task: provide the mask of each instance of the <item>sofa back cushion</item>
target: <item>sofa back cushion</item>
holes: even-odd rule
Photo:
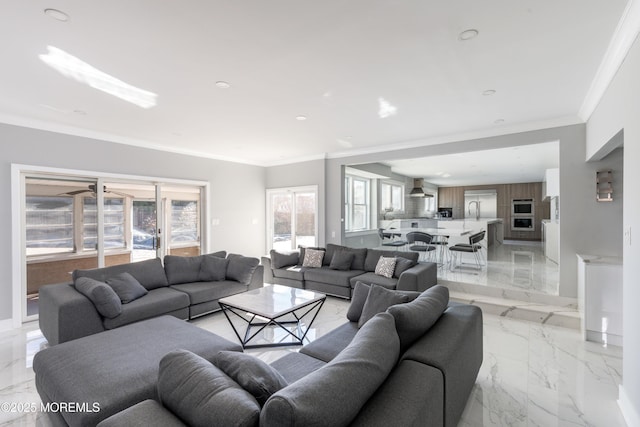
[[[220,369],[237,383],[245,390],[255,397],[261,407],[272,394],[287,386],[288,382],[284,378],[279,372],[265,362],[250,354],[233,351],[221,351],[213,358],[213,364]]]
[[[97,310],[103,317],[110,318],[116,318],[122,311],[122,304],[120,298],[113,289],[105,283],[86,277],[81,277],[76,280],[74,285],[77,290],[91,300]]]
[[[272,268],[275,269],[296,265],[301,261],[300,257],[300,253],[296,252],[289,252],[285,253],[276,251],[272,249],[270,252],[271,264]]]
[[[323,264],[329,266],[333,257],[336,252],[341,251],[345,251],[350,252],[354,254],[354,258],[351,265],[351,270],[364,270],[365,260],[367,253],[367,248],[352,248],[344,246],[332,244],[327,244],[326,249],[326,253]]]
[[[197,282],[201,267],[202,257],[198,256],[189,257],[187,256],[182,256],[166,255],[164,258],[164,267],[168,282],[171,285],[186,283]]]
[[[148,260],[96,269],[84,270],[76,270],[71,274],[74,282],[80,277],[88,277],[105,283],[108,278],[113,277],[121,273],[126,272],[130,274],[143,286],[148,290],[169,286],[165,272],[160,259],[157,258]]]
[[[165,355],[160,362],[158,378],[158,395],[163,404],[187,424],[193,426],[208,426],[212,425],[231,426],[258,426],[260,406],[253,396],[246,391],[219,369],[208,361],[197,355],[185,350],[176,350]]]
[[[426,332],[439,318],[447,307],[449,300],[449,291],[447,287],[440,285],[436,285],[426,290],[410,303],[391,306],[387,311],[395,318],[397,331],[400,338],[401,347],[404,351],[415,341]]]
[[[144,296],[148,293],[147,289],[142,286],[132,275],[127,272],[123,272],[106,280],[106,284],[112,288],[118,296],[123,304],[127,304],[135,300]]]
[[[353,290],[351,302],[346,315],[347,319],[352,322],[358,322],[361,316],[370,291],[371,285],[358,281],[357,281]],[[393,290],[394,293],[405,295],[408,297],[408,301],[411,301],[419,296],[422,293],[415,291],[403,291]]]
[[[229,262],[229,259],[222,257],[223,258],[213,255],[203,255],[202,258],[198,277],[198,281],[204,281],[208,282],[225,280],[227,267]]]
[[[395,269],[393,275],[394,278],[399,278],[402,273],[416,265],[417,265],[417,259],[416,261],[400,256],[396,256],[396,262]]]
[[[247,257],[237,254],[230,254],[226,257],[229,259],[229,263],[227,267],[226,279],[230,280],[234,280],[246,285],[250,284],[253,274],[260,262],[259,259],[251,257]]]
[[[404,258],[413,261],[414,263],[418,262],[419,252],[408,252],[388,251],[372,249],[368,249],[367,251],[363,269],[370,272],[374,272],[377,264],[381,256],[389,257]]]
[[[329,363],[286,387],[271,396],[264,406],[260,416],[260,425],[265,427],[278,426],[317,426],[322,425],[331,426],[348,425],[356,416],[367,401],[385,380],[397,362],[399,355],[399,341],[392,316],[387,313],[380,313],[361,328],[347,347]]]

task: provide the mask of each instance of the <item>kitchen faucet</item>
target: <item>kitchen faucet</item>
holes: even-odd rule
[[[470,216],[471,214],[471,205],[474,204],[475,204],[475,208],[476,220],[479,220],[480,216],[480,202],[478,201],[470,201],[468,204],[468,212]]]

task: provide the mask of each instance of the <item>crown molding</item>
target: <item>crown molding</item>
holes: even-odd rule
[[[629,0],[622,16],[608,46],[607,50],[585,97],[578,113],[579,117],[585,122],[587,122],[597,107],[640,32],[640,0]]]

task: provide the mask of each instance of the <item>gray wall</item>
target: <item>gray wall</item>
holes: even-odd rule
[[[586,158],[598,157],[616,143],[617,136],[623,135],[624,145],[624,180],[627,184],[627,190],[624,195],[623,218],[623,230],[631,232],[630,240],[625,240],[621,235],[617,236],[623,243],[623,331],[623,377],[620,391],[619,402],[629,426],[640,426],[640,346],[640,311],[637,306],[640,299],[640,287],[637,282],[640,274],[640,192],[631,190],[632,183],[640,183],[640,143],[640,86],[638,78],[640,71],[640,41],[636,40],[634,44],[598,106],[587,123]]]
[[[326,212],[327,242],[338,243],[343,239],[342,222],[343,214],[341,169],[347,164],[369,163],[386,160],[459,153],[555,141],[559,141],[561,178],[560,183],[560,211],[562,216],[560,231],[560,296],[577,297],[577,264],[576,253],[600,253],[617,254],[621,252],[620,242],[613,237],[602,241],[584,238],[585,232],[596,227],[605,235],[615,236],[619,226],[613,221],[601,221],[603,216],[593,209],[593,203],[595,196],[595,170],[604,166],[601,162],[585,163],[585,125],[575,125],[494,137],[448,143],[394,151],[331,159],[327,160],[326,176],[327,186]],[[569,216],[573,212],[579,215]],[[337,237],[331,237],[334,231]]]
[[[265,188],[270,189],[314,185],[318,185],[318,233],[319,245],[324,245],[325,227],[325,162],[323,158],[318,160],[308,161],[286,165],[270,167],[266,169]],[[266,251],[266,241],[263,250]]]
[[[206,181],[210,183],[209,197],[212,217],[220,220],[220,225],[211,227],[211,250],[221,249],[253,256],[260,256],[264,250],[265,228],[264,210],[265,202],[265,168],[170,153],[44,131],[0,124],[0,200],[5,201],[0,209],[0,221],[3,231],[0,241],[0,301],[0,320],[10,319],[12,315],[12,258],[19,255],[12,252],[11,241],[11,164],[15,163],[38,166],[144,176]]]

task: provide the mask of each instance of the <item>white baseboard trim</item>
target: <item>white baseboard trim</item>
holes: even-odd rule
[[[14,319],[7,319],[3,320],[0,320],[0,332],[3,332],[8,331],[14,329],[13,320]]]
[[[638,412],[638,408],[634,408],[632,402],[629,398],[623,385],[619,385],[619,392],[618,405],[622,413],[626,423],[628,427],[640,427],[640,416]]]

